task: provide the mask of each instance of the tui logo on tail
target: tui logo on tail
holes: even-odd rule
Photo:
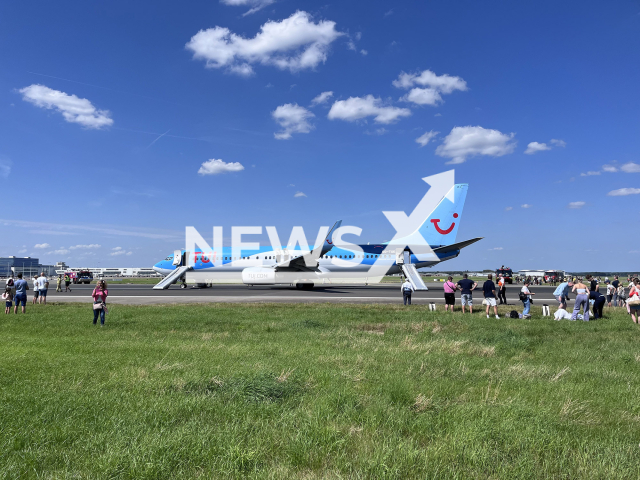
[[[444,230],[438,225],[440,221],[440,219],[431,219],[430,221],[434,226],[437,232],[443,235],[447,235],[448,234],[452,231],[455,226],[455,222],[452,223],[449,228],[448,228]],[[458,218],[458,214],[454,212],[453,216],[455,218],[453,219]]]

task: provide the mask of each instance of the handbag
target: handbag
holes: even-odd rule
[[[640,305],[640,296],[636,295],[630,297],[627,301],[627,305],[632,306],[636,306]]]
[[[94,303],[93,306],[93,310],[102,310],[104,306],[105,305],[101,302],[97,303]]]

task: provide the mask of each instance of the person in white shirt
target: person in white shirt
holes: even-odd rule
[[[413,292],[415,289],[412,283],[407,279],[401,286],[401,290],[403,294],[403,299],[404,305],[411,305],[411,296]]]
[[[37,281],[39,293],[39,303],[46,305],[46,300],[49,283],[43,271]]]
[[[37,277],[37,273],[32,279],[33,287],[33,299],[32,304],[34,305],[37,303],[39,296],[38,275]]]

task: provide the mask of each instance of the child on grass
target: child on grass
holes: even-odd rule
[[[6,292],[2,294],[2,299],[5,300],[5,314],[9,314],[12,306],[13,295],[12,290],[10,286],[7,286],[5,291]]]

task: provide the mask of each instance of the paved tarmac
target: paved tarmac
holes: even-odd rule
[[[220,302],[243,303],[262,303],[266,302],[291,303],[403,303],[399,284],[352,285],[320,285],[311,290],[298,290],[293,287],[279,286],[215,285],[208,288],[191,287],[182,289],[175,285],[166,290],[152,290],[153,285],[142,285],[120,284],[114,282],[108,285],[109,294],[108,303],[139,305],[182,303],[215,303]],[[90,296],[95,285],[72,285],[72,292],[55,292],[55,286],[48,291],[48,302],[91,302]],[[429,291],[414,292],[412,300],[415,304],[444,303],[444,291],[441,283],[428,283]],[[531,287],[531,291],[536,293],[535,304],[546,303],[555,307],[556,302],[552,295],[555,287],[538,286]],[[522,303],[517,299],[521,286],[507,286],[507,302],[522,308]],[[481,291],[475,290],[474,295],[475,306],[481,307],[483,297]],[[456,295],[456,305],[460,306],[460,296],[459,291]]]

